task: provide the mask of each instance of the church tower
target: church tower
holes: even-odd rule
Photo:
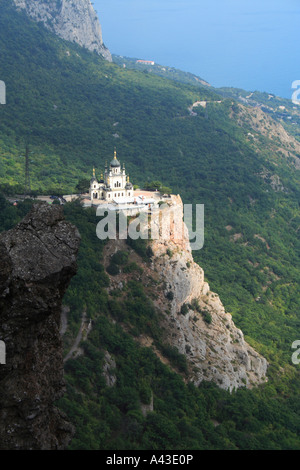
[[[117,158],[117,153],[115,148],[114,153],[114,158],[112,159],[108,169],[107,164],[105,164],[104,179],[101,174],[101,180],[98,182],[95,176],[95,170],[93,170],[93,176],[90,185],[90,195],[91,201],[98,199],[118,203],[132,202],[134,193],[132,184],[126,174],[125,163],[121,169],[121,164]]]

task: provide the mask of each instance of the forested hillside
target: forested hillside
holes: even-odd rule
[[[101,247],[95,233],[97,217],[75,205],[67,205],[65,211],[68,218],[78,225],[83,237],[78,274],[73,280],[64,302],[71,307],[69,330],[66,336],[66,351],[77,333],[84,309],[96,325],[83,347],[86,355],[67,362],[68,393],[61,405],[74,421],[78,431],[72,448],[176,448],[179,441],[182,448],[300,448],[299,395],[299,367],[291,363],[293,341],[300,339],[299,236],[299,169],[297,143],[283,138],[283,133],[263,132],[270,124],[263,116],[255,117],[230,96],[226,97],[206,87],[196,87],[138,71],[124,69],[55,36],[12,9],[7,1],[0,0],[0,78],[7,85],[7,104],[0,107],[0,183],[4,193],[22,188],[25,144],[29,144],[32,153],[31,174],[32,187],[40,192],[74,192],[79,180],[90,177],[94,165],[99,174],[116,146],[119,159],[124,162],[134,184],[142,185],[158,179],[181,195],[184,203],[205,204],[205,243],[203,249],[192,254],[204,270],[211,288],[217,293],[250,344],[269,360],[269,383],[251,391],[243,390],[231,395],[205,383],[198,389],[184,383],[182,377],[162,364],[148,348],[141,348],[132,338],[133,332],[124,331],[118,324],[118,291],[113,304],[104,291],[109,281],[101,262]],[[129,306],[126,320],[140,332],[149,327],[154,335],[157,330],[156,318],[141,286],[129,285],[129,293],[147,307],[151,319],[150,324]],[[105,350],[115,357],[117,372],[117,386],[113,389],[107,387],[101,374]],[[26,206],[12,207],[1,198],[1,227],[6,230],[26,212]],[[140,415],[140,402],[148,403],[153,392],[155,414]],[[182,366],[182,358],[169,351]],[[215,428],[210,420],[216,420],[220,425]],[[196,101],[204,104],[191,108]]]

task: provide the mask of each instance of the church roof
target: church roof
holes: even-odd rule
[[[119,161],[117,160],[116,151],[115,149],[114,155],[114,159],[110,162],[110,166],[113,167],[120,167],[121,165]]]
[[[120,162],[116,159],[115,158],[110,162],[110,166],[113,167],[119,167],[121,166]]]

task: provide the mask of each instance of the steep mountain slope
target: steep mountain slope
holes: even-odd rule
[[[94,51],[100,54],[109,61],[112,61],[111,55],[108,49],[104,45],[102,37],[102,32],[98,17],[94,9],[90,0],[24,0],[13,0],[17,8],[23,10],[32,18],[36,21],[44,23],[45,27],[67,41],[73,41],[91,51]]]
[[[272,372],[270,381],[250,390],[240,387],[236,393],[231,394],[204,380],[213,378],[223,388],[227,383],[216,380],[227,376],[238,379],[245,366],[247,370],[242,381],[245,386],[248,380],[247,357],[251,351],[222,308],[218,297],[209,292],[201,268],[193,263],[189,251],[185,252],[184,243],[151,241],[152,252],[146,242],[127,240],[96,241],[94,234],[95,212],[88,209],[83,212],[79,204],[65,206],[66,217],[77,224],[83,236],[79,261],[79,271],[64,301],[69,307],[67,332],[65,336],[66,356],[72,345],[71,331],[84,312],[93,328],[86,330],[85,339],[72,357],[66,361],[65,368],[68,385],[67,394],[59,403],[77,429],[70,448],[103,449],[294,449],[299,448],[300,419],[298,414],[299,398],[298,391],[299,379],[275,378]],[[253,381],[259,380],[258,363],[251,363],[257,375]],[[240,351],[244,355],[234,362],[234,353]],[[195,387],[191,381],[202,382]],[[183,301],[185,308],[177,309]],[[262,360],[254,353],[253,359]],[[188,265],[182,265],[185,258]]]
[[[225,98],[231,98],[247,107],[257,112],[263,111],[265,118],[271,117],[273,121],[279,123],[293,136],[300,140],[300,109],[299,104],[295,104],[292,100],[284,98],[265,92],[252,91],[252,92],[240,89],[226,87],[220,88],[215,88],[202,78],[193,74],[189,73],[167,66],[156,64],[152,65],[144,63],[135,59],[121,56],[113,55],[113,62],[128,69],[137,70],[156,75],[182,83],[200,87],[198,88],[208,87],[215,92]],[[261,130],[264,126],[258,126]],[[292,96],[292,88],[291,90],[291,98]]]
[[[132,181],[140,184],[159,179],[182,196],[183,202],[205,204],[205,243],[203,249],[192,254],[204,271],[212,291],[216,292],[238,328],[244,332],[246,342],[267,359],[269,383],[255,391],[244,390],[231,398],[223,391],[212,391],[204,384],[198,389],[186,387],[179,377],[168,372],[147,347],[140,349],[134,338],[142,334],[159,337],[155,314],[140,284],[132,281],[123,292],[118,285],[107,299],[108,281],[100,262],[102,247],[95,238],[96,216],[77,207],[65,208],[78,225],[85,240],[79,260],[79,272],[72,282],[65,299],[70,311],[65,343],[67,352],[78,332],[84,310],[95,323],[84,349],[84,355],[66,363],[69,385],[67,398],[62,405],[80,428],[73,446],[120,446],[118,435],[130,446],[156,446],[155,430],[161,429],[161,419],[172,433],[166,432],[165,441],[175,446],[181,436],[186,446],[243,448],[263,444],[266,448],[299,446],[298,398],[299,370],[291,362],[291,343],[298,338],[300,325],[299,256],[299,174],[296,146],[273,121],[253,112],[209,88],[184,85],[145,73],[123,69],[79,47],[54,36],[42,26],[17,13],[1,0],[0,28],[1,79],[7,83],[7,105],[0,107],[0,183],[22,187],[25,143],[29,142],[32,151],[31,180],[33,189],[74,191],[79,178],[89,178],[94,164],[99,174],[117,144],[119,158],[125,162]],[[103,383],[102,366],[107,351],[116,364],[117,386],[112,390]],[[150,407],[149,389],[153,391],[156,416],[144,419],[138,413],[140,394]],[[161,345],[163,361],[167,356],[184,370],[186,365],[178,351]],[[3,207],[0,217],[6,228],[19,209]],[[223,424],[216,433],[207,423],[209,419],[219,419]],[[117,301],[121,290],[121,296],[128,294],[126,309]],[[197,426],[197,440],[192,440],[192,426]],[[125,316],[128,332],[120,328]],[[148,295],[155,297],[155,281]],[[251,441],[243,433],[244,428],[251,434]],[[142,427],[141,441],[136,437]],[[201,414],[199,399],[205,411]]]
[[[196,358],[184,359],[195,352],[191,336],[195,334],[194,340],[203,347],[203,340],[212,346],[211,337],[222,318],[230,326],[232,338],[231,352],[245,346],[241,336],[230,321],[230,316],[222,313],[219,299],[212,295],[207,304],[212,318],[204,328],[200,315],[205,319],[209,312],[199,312],[195,297],[204,287],[207,294],[208,285],[197,282],[193,273],[202,273],[200,266],[194,265],[188,253],[182,253],[189,258],[191,272],[185,275],[179,266],[170,277],[169,271],[176,261],[176,251],[184,245],[171,243],[175,254],[163,253],[167,245],[152,245],[154,258],[140,239],[126,247],[114,240],[108,243],[95,237],[95,210],[83,209],[77,202],[64,207],[67,219],[76,223],[82,236],[77,275],[73,279],[65,300],[69,312],[61,330],[64,335],[66,348],[65,369],[68,386],[67,393],[57,404],[67,413],[69,419],[76,427],[76,433],[71,445],[72,449],[215,449],[298,449],[300,422],[297,413],[299,398],[297,380],[286,382],[272,381],[248,391],[241,389],[232,395],[204,381],[196,388],[189,380],[190,375],[200,372],[192,367]],[[82,342],[71,359],[68,353],[78,312],[80,317],[88,319]],[[0,226],[23,213],[30,205],[29,201],[14,207],[0,198],[2,219]],[[220,366],[228,353],[231,340],[218,345],[214,338],[215,350],[206,364],[211,371]],[[181,346],[170,332],[175,317],[180,328],[179,339],[184,331],[190,336],[185,341],[185,346],[191,345],[191,350],[185,349],[185,355],[179,354],[173,344]],[[195,311],[193,316],[188,312],[167,312],[169,301],[173,306],[192,297],[190,309]],[[193,282],[173,286],[174,300],[170,299],[168,283],[179,278],[188,277]],[[118,273],[108,277],[103,268],[103,263],[107,270],[113,263]],[[241,357],[235,365],[236,372],[245,366]],[[161,277],[168,266],[167,278],[161,286]],[[161,303],[161,293],[168,289],[166,301]],[[191,325],[187,328],[185,316],[190,317]],[[39,439],[46,437],[43,428]],[[219,346],[226,348],[218,355]],[[200,324],[198,337],[196,323]]]
[[[291,99],[282,98],[269,93],[256,92],[251,92],[239,89],[231,88],[220,88],[218,91],[225,97],[230,97],[244,105],[251,108],[260,109],[274,120],[283,125],[288,132],[299,140],[300,138],[300,109],[299,104],[295,104],[293,101],[292,88],[291,91]]]
[[[28,140],[32,149],[31,182],[34,189],[50,191],[63,186],[62,192],[73,191],[80,178],[89,176],[94,164],[99,174],[116,144],[121,160],[125,160],[133,182],[141,183],[159,178],[181,195],[184,202],[205,204],[205,244],[203,249],[193,255],[205,270],[213,290],[220,294],[227,310],[232,313],[244,332],[267,346],[264,355],[271,351],[277,357],[290,358],[290,329],[296,332],[299,324],[297,312],[299,303],[298,232],[299,171],[296,167],[297,151],[292,151],[293,142],[280,141],[280,135],[270,138],[262,132],[253,132],[253,118],[246,108],[241,108],[207,88],[194,88],[143,73],[125,70],[107,62],[79,47],[63,41],[50,34],[40,25],[31,22],[1,1],[1,78],[7,83],[7,105],[0,107],[1,119],[0,124],[1,182],[22,183],[24,162],[19,156],[23,153],[25,144]],[[230,265],[225,261],[224,249],[230,257]],[[203,103],[198,106],[191,109],[193,103]],[[286,150],[294,157],[289,159]],[[260,117],[254,125],[259,125]]]
[[[230,314],[226,312],[218,295],[210,291],[208,283],[204,281],[204,273],[201,267],[194,262],[187,228],[183,221],[183,206],[180,196],[172,195],[165,207],[161,206],[161,217],[170,222],[170,228],[159,224],[157,213],[155,220],[158,229],[157,238],[149,242],[148,250],[151,254],[151,262],[148,267],[144,259],[139,259],[133,254],[130,240],[109,240],[103,251],[104,266],[110,275],[110,294],[113,299],[113,291],[120,292],[114,296],[126,299],[126,288],[133,279],[140,281],[151,299],[153,295],[153,282],[155,282],[155,299],[153,299],[153,307],[157,312],[159,325],[164,334],[161,340],[163,344],[175,349],[187,359],[188,371],[185,378],[198,385],[204,380],[213,382],[223,389],[231,391],[245,386],[249,388],[267,382],[267,361],[256,352],[244,339],[243,332],[237,329]],[[136,335],[136,339],[142,344],[155,348],[155,334]],[[126,263],[135,260],[138,264],[133,271],[121,267]],[[137,301],[137,315],[141,315],[139,305]],[[158,357],[165,359],[163,351]],[[183,233],[177,233],[180,226]]]

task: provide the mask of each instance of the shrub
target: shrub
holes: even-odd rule
[[[188,304],[183,304],[181,307],[180,312],[182,315],[186,315],[188,313],[189,309],[189,308]]]
[[[153,256],[153,252],[152,248],[148,245],[148,240],[143,239],[139,238],[135,240],[130,237],[126,239],[126,243],[139,255],[146,261]]]
[[[154,255],[153,251],[150,245],[149,245],[146,250],[146,253],[147,257],[151,259]]]
[[[166,298],[169,300],[173,300],[174,298],[174,293],[171,291],[170,291],[166,294]]]
[[[156,343],[156,345],[163,355],[168,358],[173,366],[178,368],[178,370],[182,372],[187,373],[188,371],[187,359],[186,358],[183,354],[179,353],[178,349],[174,346],[166,345],[167,344]]]
[[[112,263],[110,263],[106,270],[110,275],[115,275],[119,274],[120,271],[118,266],[116,264]]]
[[[199,312],[201,311],[201,310],[198,299],[197,298],[193,298],[195,299],[192,299],[192,301],[190,305],[192,310]]]
[[[126,273],[130,273],[136,271],[142,274],[143,270],[137,263],[133,262],[131,263],[130,263],[123,268],[123,272]]]
[[[204,315],[204,321],[209,324],[213,323],[212,322],[212,318],[210,314],[211,313],[206,312]]]
[[[111,263],[118,265],[125,265],[128,261],[129,253],[125,251],[118,251],[112,256],[111,261]]]
[[[152,391],[150,387],[146,385],[142,384],[142,385],[139,392],[141,402],[146,405],[149,405],[151,402],[152,395]]]

